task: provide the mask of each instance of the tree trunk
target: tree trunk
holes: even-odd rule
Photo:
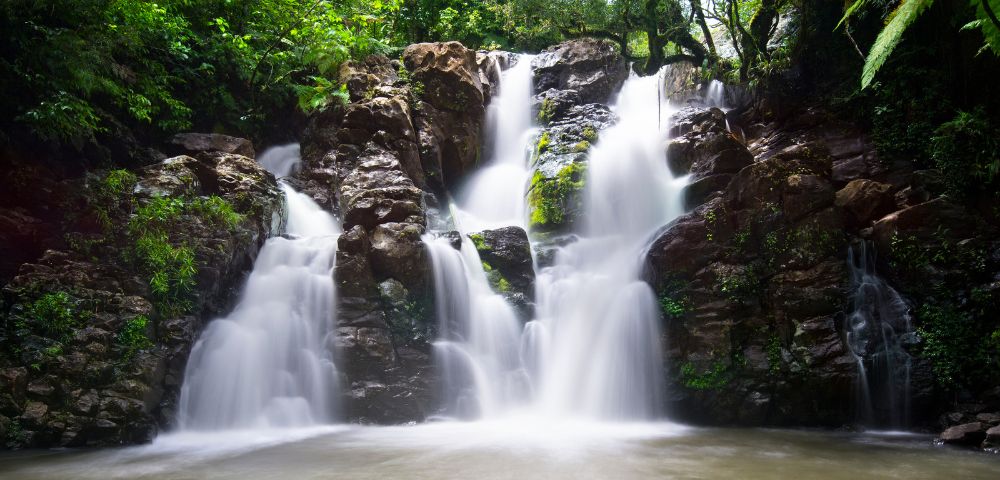
[[[718,56],[711,32],[707,24],[700,0],[690,0],[691,9],[700,28],[705,38],[705,43],[708,48],[709,53],[714,59]]]

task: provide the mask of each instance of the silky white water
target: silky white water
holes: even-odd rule
[[[632,77],[624,85],[613,108],[620,122],[601,133],[589,156],[583,218],[575,241],[557,251],[555,264],[537,273],[535,318],[523,325],[503,298],[491,291],[474,245],[466,237],[459,252],[444,239],[424,238],[434,265],[440,335],[435,350],[445,381],[446,414],[464,417],[493,417],[527,412],[548,421],[559,417],[626,420],[650,419],[660,415],[662,366],[659,325],[660,315],[654,292],[640,278],[641,258],[654,232],[682,212],[680,194],[686,179],[673,179],[666,165],[664,143],[671,106],[660,102],[660,76]],[[524,58],[502,76],[500,96],[493,100],[491,118],[512,120],[488,124],[496,147],[492,162],[471,181],[454,209],[456,228],[465,233],[508,225],[524,226],[524,200],[529,170],[527,164],[533,129],[530,119],[531,72]]]
[[[912,359],[906,349],[906,341],[914,341],[910,308],[901,295],[876,273],[874,251],[867,241],[849,249],[848,258],[851,286],[854,292],[851,298],[851,310],[844,324],[846,342],[858,364],[857,401],[858,419],[865,425],[899,429],[909,426],[911,365]]]
[[[333,272],[339,227],[334,217],[324,211],[308,197],[282,184],[287,203],[288,218],[286,235],[269,239],[261,249],[236,307],[228,316],[212,321],[194,346],[185,373],[179,408],[180,430],[211,430],[298,427],[326,423],[333,421],[339,387],[337,370],[333,362],[331,335],[336,322]],[[269,166],[277,173],[292,171],[298,156],[298,148],[284,148]]]
[[[533,128],[531,114],[532,77],[531,62],[534,57],[529,55],[517,56],[517,63],[502,74],[499,95],[493,99],[487,111],[484,133],[489,158],[484,167],[473,174],[458,194],[455,215],[457,221],[465,231],[472,232],[507,226],[526,226],[524,194],[530,175],[527,163],[532,144]]]

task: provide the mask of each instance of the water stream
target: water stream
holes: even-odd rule
[[[845,323],[847,344],[857,361],[858,371],[857,400],[858,419],[864,425],[885,428],[901,429],[909,426],[910,402],[911,357],[905,348],[905,343],[912,335],[910,308],[897,291],[875,272],[875,249],[867,240],[849,249],[848,258],[852,290],[851,309]]]
[[[462,417],[494,418],[498,415],[527,413],[551,420],[558,417],[616,420],[638,420],[658,417],[661,398],[660,314],[651,288],[639,278],[642,253],[654,231],[682,212],[680,193],[686,180],[672,178],[662,154],[671,106],[660,102],[660,75],[627,79],[613,108],[620,121],[602,133],[590,152],[581,226],[575,232],[577,240],[557,250],[554,264],[538,271],[536,317],[523,326],[503,298],[491,291],[474,246],[464,237],[461,252],[453,249],[445,238],[424,238],[432,258],[436,282],[440,338],[435,347],[446,386],[446,413]],[[454,207],[456,228],[463,233],[507,225],[523,226],[529,154],[535,129],[530,119],[531,76],[530,57],[524,57],[502,76],[500,94],[493,101],[487,127],[494,146],[488,165],[472,179]]]
[[[217,430],[308,426],[332,422],[339,393],[337,372],[332,355],[332,344],[327,340],[336,322],[333,273],[339,227],[335,218],[324,211],[307,196],[281,183],[287,203],[288,222],[285,235],[268,239],[259,253],[236,307],[229,315],[211,322],[194,346],[186,369],[178,415],[181,430]],[[298,147],[294,146],[266,152],[260,158],[278,176],[291,172],[298,161]]]

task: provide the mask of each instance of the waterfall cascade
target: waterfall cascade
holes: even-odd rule
[[[660,316],[654,293],[640,278],[642,252],[657,229],[682,212],[680,194],[686,180],[672,178],[663,156],[670,106],[659,101],[661,87],[658,76],[632,77],[623,86],[614,109],[621,121],[602,133],[590,152],[584,199],[584,216],[576,241],[558,249],[554,264],[539,271],[536,286],[536,317],[522,327],[513,310],[491,290],[473,244],[464,237],[461,252],[454,250],[444,239],[424,238],[432,258],[436,283],[440,337],[436,351],[446,380],[449,415],[489,417],[524,410],[550,418],[564,416],[598,419],[640,419],[656,417],[660,403],[662,366],[659,328]],[[494,147],[490,163],[469,184],[455,209],[456,228],[465,233],[496,226],[523,225],[528,156],[534,135],[530,115],[531,77],[530,60],[522,57],[516,66],[503,74],[500,96],[493,100],[488,126]]]
[[[847,344],[857,361],[858,371],[858,397],[857,404],[860,421],[866,425],[895,428],[907,427],[910,410],[910,381],[911,357],[905,348],[906,342],[912,335],[910,308],[897,291],[887,284],[875,271],[875,256],[873,247],[867,241],[851,247],[848,254],[852,292],[851,307],[845,325]]]
[[[333,361],[331,335],[335,325],[335,312],[333,271],[339,228],[337,221],[306,196],[282,184],[288,207],[287,235],[269,239],[261,250],[235,309],[228,316],[212,321],[195,345],[187,366],[181,394],[179,417],[181,430],[222,430],[226,429],[305,426],[333,421],[338,391],[338,374]],[[261,154],[261,163],[278,176],[292,172],[298,160],[298,148],[296,144]]]

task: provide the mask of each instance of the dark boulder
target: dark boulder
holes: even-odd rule
[[[192,133],[182,133],[175,135],[168,140],[165,150],[168,155],[193,155],[204,152],[219,152],[245,156],[251,158],[255,158],[255,152],[252,144],[249,140],[220,134]]]
[[[530,244],[526,233],[522,228],[510,226],[492,230],[487,230],[469,235],[479,254],[491,285],[495,291],[505,297],[522,315],[525,320],[530,319],[534,296],[534,285],[535,277]]]
[[[548,48],[533,59],[535,91],[542,92],[553,88],[559,90],[575,90],[579,95],[582,103],[610,103],[628,76],[628,68],[625,60],[610,41],[588,38],[582,38],[567,41]]]

